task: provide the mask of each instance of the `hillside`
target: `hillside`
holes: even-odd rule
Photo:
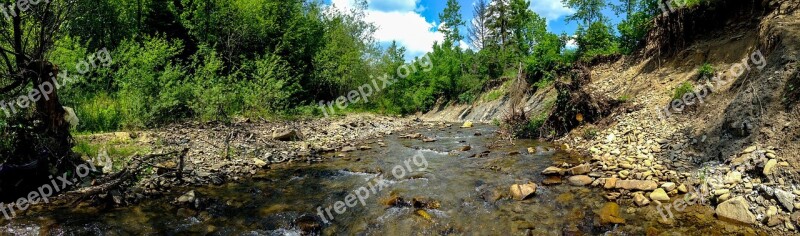
[[[718,205],[739,196],[744,196],[746,208],[756,218],[750,219],[742,213],[733,213],[731,221],[749,223],[758,222],[773,229],[793,231],[800,222],[800,213],[793,213],[800,203],[794,199],[800,192],[796,187],[800,180],[795,170],[800,167],[800,123],[796,120],[800,112],[800,78],[798,64],[800,54],[800,12],[794,11],[796,3],[785,1],[767,7],[763,16],[740,16],[717,9],[684,10],[662,21],[687,25],[704,16],[724,23],[705,23],[707,28],[694,28],[698,33],[684,39],[687,43],[673,52],[658,53],[658,43],[652,43],[640,53],[591,66],[591,80],[585,88],[593,97],[601,95],[625,102],[622,109],[606,108],[614,111],[592,123],[582,123],[558,140],[566,149],[592,156],[591,169],[602,174],[592,185],[606,185],[612,199],[633,204],[637,191],[617,190],[607,184],[618,180],[654,180],[660,183],[674,183],[687,186],[706,185],[710,187],[708,194],[718,217],[732,210]],[[508,111],[508,95],[496,101],[440,108],[421,116],[452,121],[471,120],[485,122],[503,118],[502,113]],[[526,96],[525,105],[529,118],[550,110],[541,107],[556,98],[555,90],[551,87]],[[711,65],[719,79],[703,78],[698,70],[705,64]],[[688,215],[661,223],[673,225]],[[688,84],[682,93],[675,91]],[[677,97],[680,105],[672,106]]]

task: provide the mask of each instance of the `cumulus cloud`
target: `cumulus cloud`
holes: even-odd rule
[[[365,20],[376,25],[378,29],[373,36],[380,42],[383,43],[394,41],[407,49],[407,57],[412,58],[431,51],[433,43],[437,41],[441,43],[444,39],[444,35],[437,31],[437,25],[433,22],[429,22],[418,12],[422,9],[421,6],[417,6],[420,0],[369,0],[369,8],[365,12],[366,15]],[[353,8],[353,0],[332,0],[332,4],[337,8],[346,11]]]
[[[566,43],[565,48],[570,49],[577,49],[578,47],[577,41],[575,40],[575,36],[572,36]]]
[[[531,2],[531,10],[544,17],[549,21],[552,21],[564,16],[572,14],[575,12],[574,10],[569,8],[563,4],[561,0],[535,0]]]

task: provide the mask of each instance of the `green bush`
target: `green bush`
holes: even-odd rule
[[[583,130],[583,138],[587,140],[591,140],[595,138],[598,134],[599,132],[597,128],[593,127],[588,127]]]
[[[687,93],[693,93],[694,91],[693,84],[687,81],[683,83],[676,88],[672,98],[675,99],[682,99],[683,95]]]
[[[699,68],[698,73],[698,78],[704,80],[709,80],[713,77],[716,72],[716,71],[710,63],[705,63]]]

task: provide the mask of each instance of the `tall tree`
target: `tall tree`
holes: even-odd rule
[[[606,17],[601,12],[607,5],[605,0],[562,0],[565,5],[577,11],[574,14],[566,18],[567,21],[580,21],[585,27],[595,22],[602,21],[606,20]]]
[[[72,140],[69,130],[69,126],[64,119],[65,112],[58,97],[58,82],[64,83],[59,72],[67,69],[60,70],[58,66],[49,61],[48,54],[52,49],[56,38],[61,35],[61,27],[63,23],[74,16],[74,1],[41,1],[37,4],[15,5],[9,4],[13,1],[5,0],[0,2],[5,8],[0,18],[0,59],[0,96],[14,99],[14,104],[2,104],[3,111],[12,110],[20,123],[16,131],[15,155],[5,160],[6,169],[0,173],[0,198],[12,197],[17,194],[29,191],[40,181],[47,181],[46,175],[56,175],[49,170],[64,170],[67,163],[73,163],[71,154]],[[14,166],[32,166],[31,170],[19,175],[5,176],[6,170]],[[32,106],[32,111],[21,111]],[[58,77],[58,81],[54,81],[51,76]]]
[[[446,4],[446,8],[439,15],[439,20],[445,25],[439,29],[445,36],[445,40],[458,44],[464,38],[460,33],[459,27],[464,26],[465,22],[464,22],[460,13],[459,12],[461,8],[459,4],[456,0],[448,0]]]
[[[474,48],[478,50],[483,49],[489,36],[488,21],[488,3],[484,0],[477,0],[473,6],[473,13],[474,17],[468,30],[470,42]]]
[[[511,0],[510,7],[509,28],[511,30],[514,48],[513,49],[516,55],[521,58],[529,54],[533,43],[532,42],[528,42],[530,38],[529,31],[529,25],[534,14],[529,8],[531,3],[527,0]]]
[[[490,42],[493,44],[498,46],[503,50],[508,43],[511,34],[509,26],[510,6],[509,0],[493,0],[489,6],[489,19],[488,24],[490,31]]]

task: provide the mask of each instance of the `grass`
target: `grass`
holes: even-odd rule
[[[497,89],[489,92],[483,96],[483,101],[487,102],[496,100],[505,95],[507,93],[502,89]]]
[[[553,84],[555,80],[551,78],[547,79],[544,79],[540,80],[535,83],[534,82],[534,86],[540,89],[545,88]]]
[[[626,103],[629,101],[630,101],[631,97],[628,95],[626,94],[621,96],[617,99],[619,102]]]
[[[676,88],[672,98],[677,100],[682,98],[684,94],[694,92],[693,84],[687,81],[683,83]]]
[[[96,142],[90,141],[84,136],[75,136],[76,144],[73,148],[73,152],[77,153],[86,160],[90,160],[97,157],[102,149],[105,148],[109,157],[110,157],[113,163],[113,170],[119,170],[128,161],[131,156],[137,153],[141,154],[145,154],[153,151],[149,147],[140,145],[132,140],[113,139],[107,142]]]

